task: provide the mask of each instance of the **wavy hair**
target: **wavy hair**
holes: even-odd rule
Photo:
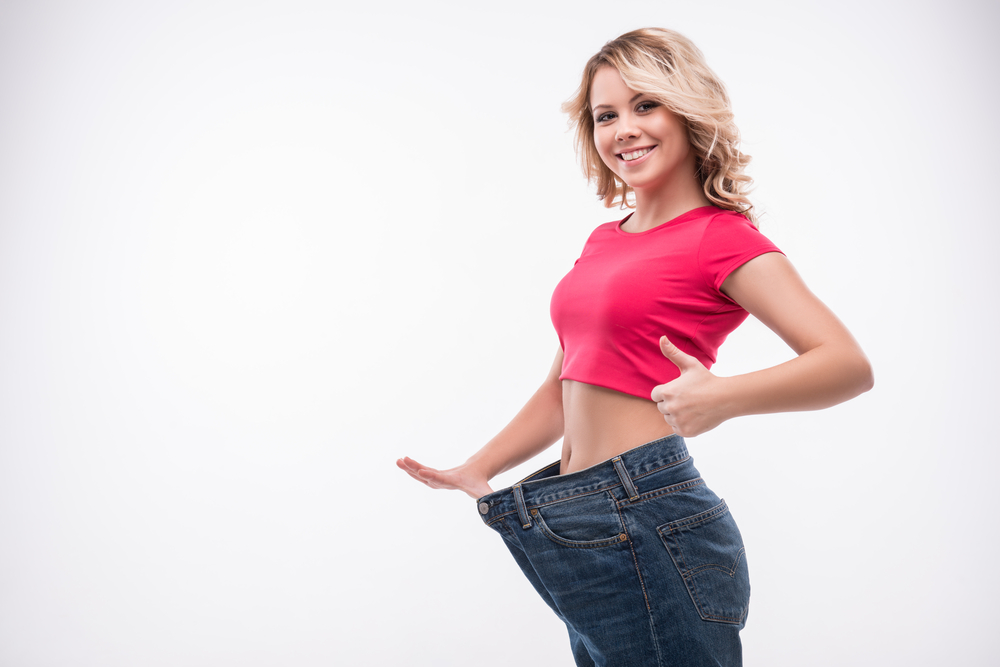
[[[645,28],[626,33],[608,43],[586,63],[579,89],[562,107],[575,130],[577,150],[585,176],[596,183],[598,196],[606,206],[635,207],[630,198],[633,189],[618,178],[603,162],[594,143],[595,122],[590,104],[592,83],[597,70],[606,66],[615,68],[628,88],[651,97],[682,119],[686,124],[689,141],[696,154],[697,175],[709,200],[718,207],[740,213],[756,224],[753,207],[747,195],[753,180],[743,172],[752,158],[739,150],[740,137],[724,85],[706,63],[703,54],[689,39],[674,31],[658,28]]]

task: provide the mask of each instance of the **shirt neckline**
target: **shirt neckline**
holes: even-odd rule
[[[616,224],[615,229],[618,234],[627,237],[637,237],[649,234],[685,221],[696,216],[707,209],[718,210],[715,206],[709,205],[692,209],[676,217],[647,230],[639,232],[627,232],[621,229],[622,225],[635,213],[631,213]]]

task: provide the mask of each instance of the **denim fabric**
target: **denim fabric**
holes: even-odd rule
[[[683,438],[673,435],[628,451],[608,461],[571,474],[559,475],[558,461],[512,486],[481,497],[478,507],[484,522],[498,533],[537,592],[566,625],[577,666],[626,667],[665,667],[732,666],[741,664],[740,629],[745,625],[751,587],[741,535],[726,504],[705,485],[689,456]]]

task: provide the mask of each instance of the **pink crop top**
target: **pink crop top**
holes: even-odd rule
[[[626,233],[619,228],[625,220],[603,224],[592,233],[573,268],[556,287],[551,302],[551,316],[564,352],[561,380],[569,379],[648,399],[654,387],[679,377],[678,368],[660,353],[659,338],[664,334],[681,350],[699,359],[709,369],[715,361],[720,344],[749,314],[719,289],[732,270],[761,254],[781,251],[740,214],[710,206],[693,210],[643,233]]]

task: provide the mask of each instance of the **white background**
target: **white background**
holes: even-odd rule
[[[469,497],[420,487],[393,465],[404,454],[441,467],[458,464],[503,426],[544,377],[558,343],[548,319],[548,297],[595,225],[622,215],[602,208],[580,175],[560,104],[574,92],[585,60],[610,38],[648,24],[675,28],[693,38],[729,87],[752,166],[762,230],[788,254],[811,286],[849,325],[873,361],[877,386],[858,400],[823,412],[744,418],[688,442],[701,471],[735,511],[748,547],[755,593],[744,641],[747,666],[997,664],[998,526],[998,272],[997,5],[985,2],[469,2],[363,3],[346,9],[329,2],[8,2],[0,3],[0,666],[180,665],[571,665],[564,629],[534,594]],[[729,375],[785,360],[791,352],[752,320],[725,345],[715,371]],[[556,458],[556,450],[495,481],[500,487]]]

